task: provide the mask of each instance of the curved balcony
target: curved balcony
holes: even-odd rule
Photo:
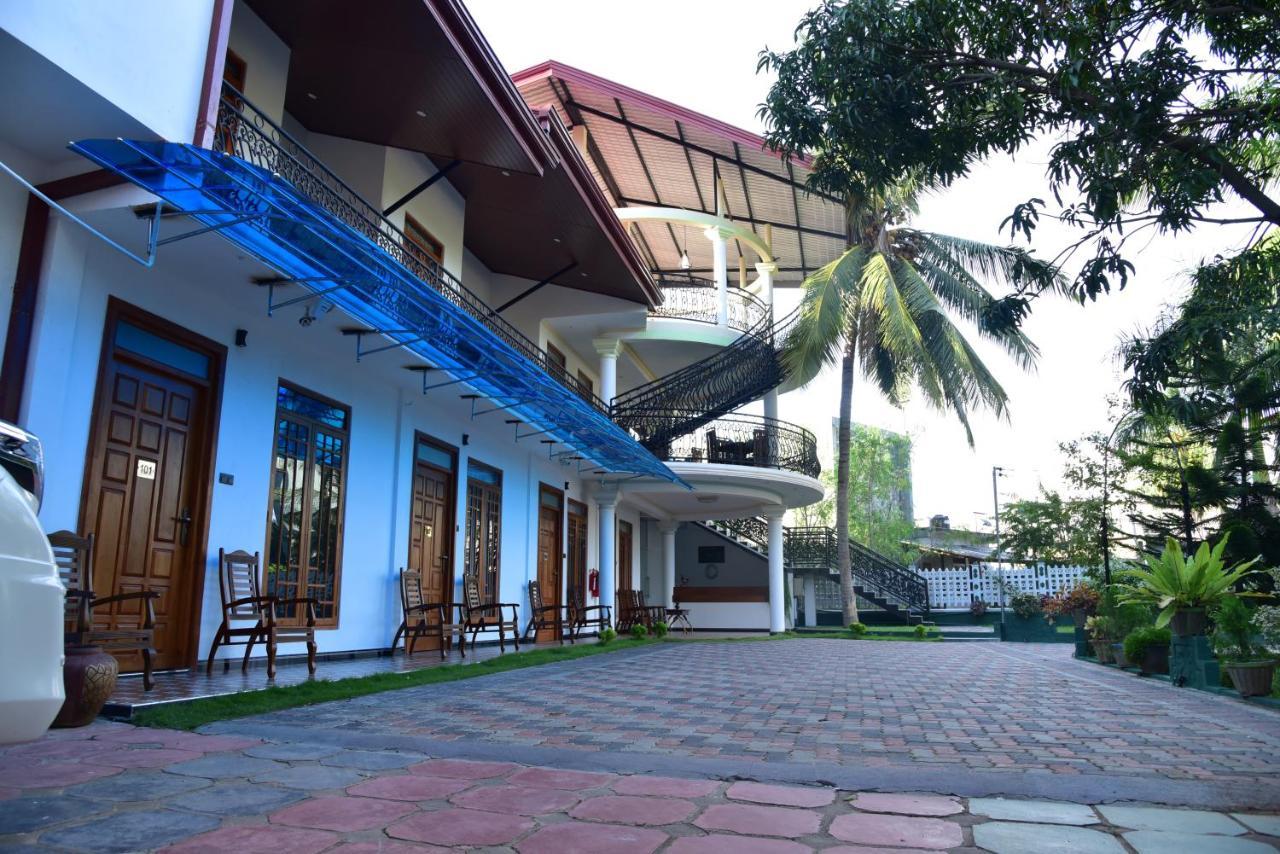
[[[649,312],[651,317],[683,320],[716,325],[719,320],[719,298],[717,290],[712,281],[691,276],[662,276],[658,281],[664,296],[663,303]],[[751,293],[731,286],[728,290],[728,309],[727,326],[742,333],[757,328],[769,314],[769,307]]]
[[[816,439],[812,433],[797,425],[760,416],[734,414],[709,420],[696,429],[667,442],[641,441],[658,458],[671,462],[695,462],[780,469],[795,472],[816,478],[820,473]],[[664,420],[681,417],[681,413],[661,413],[658,417]]]

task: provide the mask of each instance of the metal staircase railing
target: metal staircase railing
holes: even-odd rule
[[[625,429],[633,430],[643,444],[663,447],[746,404],[757,400],[786,379],[776,342],[782,339],[780,330],[790,325],[791,317],[775,326],[772,311],[762,313],[756,324],[730,345],[705,358],[682,369],[616,396],[611,409],[613,420]]]
[[[923,576],[864,545],[850,540],[851,569],[855,584],[873,595],[867,598],[879,598],[896,605],[910,613],[923,614],[929,610],[928,582]],[[834,529],[825,527],[786,527],[784,531],[784,552],[786,566],[797,569],[831,569],[837,566],[837,539]],[[748,544],[763,555],[767,555],[767,522],[761,517],[714,521],[705,523],[714,530]]]

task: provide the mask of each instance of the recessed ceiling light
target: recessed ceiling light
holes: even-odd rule
[[[703,495],[695,497],[699,503],[706,504],[714,503],[718,500],[718,496],[714,495]]]
[[[315,93],[309,92],[305,94],[307,95],[307,97],[312,100],[318,100],[318,96]]]
[[[580,277],[587,278],[588,276],[589,275],[585,272],[580,273]]]
[[[426,113],[425,112],[421,110],[417,110],[416,113],[417,116],[425,118],[426,117]]]
[[[553,242],[557,244],[561,243],[561,239],[557,237],[553,237]]]
[[[511,173],[509,171],[505,170],[501,170],[501,175],[505,177],[510,177]]]

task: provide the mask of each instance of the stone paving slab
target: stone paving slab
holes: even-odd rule
[[[238,750],[220,751],[149,770],[115,769],[110,779],[82,782],[72,773],[64,787],[31,786],[21,774],[0,781],[15,794],[0,801],[0,850],[141,851],[210,852],[364,854],[501,846],[521,854],[616,851],[756,854],[848,854],[855,851],[1056,852],[1111,854],[1126,851],[1120,834],[1135,851],[1182,850],[1207,854],[1275,850],[1280,840],[1258,830],[1279,830],[1280,817],[1161,808],[1141,804],[1103,805],[1096,814],[1090,807],[1023,800],[966,799],[925,793],[852,792],[826,786],[786,786],[747,780],[590,772],[579,769],[380,751],[399,760],[377,770],[354,770],[369,750],[286,750],[254,740]],[[24,763],[39,769],[46,750],[53,764],[72,762],[56,735],[19,751]],[[1047,816],[1055,810],[1092,817],[1085,827],[992,818]],[[153,741],[126,740],[130,750],[163,750],[172,737],[163,731],[149,731]],[[119,731],[98,723],[80,743],[115,742],[94,736]],[[303,789],[255,781],[265,777],[312,781]],[[1169,832],[1176,827],[1216,831],[1216,835]],[[1132,825],[1160,822],[1163,831],[1133,830]],[[117,797],[103,797],[112,781],[118,786]],[[322,758],[269,759],[265,756],[316,757]],[[212,747],[236,742],[210,740]]]

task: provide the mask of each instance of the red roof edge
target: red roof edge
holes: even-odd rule
[[[595,219],[603,232],[631,272],[651,308],[661,302],[661,292],[653,280],[633,241],[601,190],[556,110],[549,106],[531,108],[556,151],[567,176],[587,203]]]
[[[513,81],[501,64],[468,11],[459,0],[422,0],[423,4],[433,16],[450,42],[473,76],[485,88],[490,99],[500,111],[513,134],[526,153],[538,174],[557,165],[558,159],[554,149],[517,90]]]
[[[548,60],[511,75],[516,87],[527,82],[543,78],[559,78],[571,83],[578,83],[617,98],[667,115],[684,124],[743,145],[749,146],[776,157],[781,161],[786,159],[781,154],[769,149],[761,136],[706,115],[630,87],[609,80],[555,60]],[[791,158],[796,165],[808,169],[812,168],[812,158],[796,156]]]

